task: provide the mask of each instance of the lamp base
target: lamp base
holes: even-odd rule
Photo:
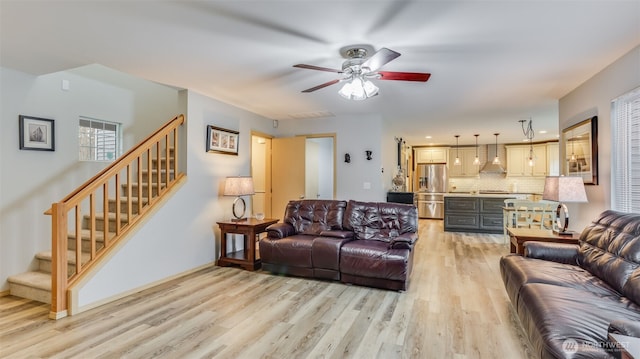
[[[556,212],[556,222],[553,227],[552,231],[554,235],[564,236],[565,235],[569,236],[573,235],[573,232],[567,230],[569,222],[569,213],[567,208],[565,204],[559,202]]]
[[[237,222],[246,221],[247,219],[248,218],[244,217],[246,210],[246,204],[244,200],[244,199],[239,196],[234,200],[233,204],[232,211],[235,218],[230,219],[233,222]],[[240,214],[239,212],[238,206],[239,203],[241,206],[241,211]]]

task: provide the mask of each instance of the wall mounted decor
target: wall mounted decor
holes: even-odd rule
[[[371,160],[372,158],[372,151],[368,150],[367,151],[366,149],[365,154],[367,160]]]
[[[351,161],[350,155],[349,153],[345,153],[344,162],[346,163],[350,163]]]
[[[206,148],[207,152],[214,152],[233,155],[238,155],[238,150],[239,132],[208,125],[207,128],[207,146]]]
[[[598,185],[598,153],[597,130],[597,116],[588,119],[562,130],[562,140],[561,145],[564,150],[565,157],[563,163],[563,174],[569,176],[577,176],[582,177],[585,184]]]
[[[19,148],[23,150],[55,151],[55,141],[54,120],[28,116],[19,115]]]

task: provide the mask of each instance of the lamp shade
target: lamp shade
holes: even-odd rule
[[[224,196],[236,196],[251,195],[255,194],[253,182],[252,177],[246,176],[234,176],[230,177],[227,177],[225,181]]]
[[[574,203],[581,203],[588,202],[582,177],[568,176],[548,176],[545,180],[543,199],[559,202]]]

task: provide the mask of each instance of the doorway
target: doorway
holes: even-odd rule
[[[252,133],[252,173],[256,195],[253,196],[254,213],[263,212],[269,218],[275,218],[282,219],[287,203],[291,200],[304,199],[335,199],[335,134],[308,135],[283,138],[272,138],[264,134]]]
[[[305,199],[334,199],[334,137],[310,137],[306,138],[305,175]]]

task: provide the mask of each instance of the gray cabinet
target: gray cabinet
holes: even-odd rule
[[[494,233],[499,234],[503,233],[503,220],[502,209],[504,205],[504,200],[512,197],[487,197],[473,196],[459,197],[445,197],[444,231],[463,232]]]

